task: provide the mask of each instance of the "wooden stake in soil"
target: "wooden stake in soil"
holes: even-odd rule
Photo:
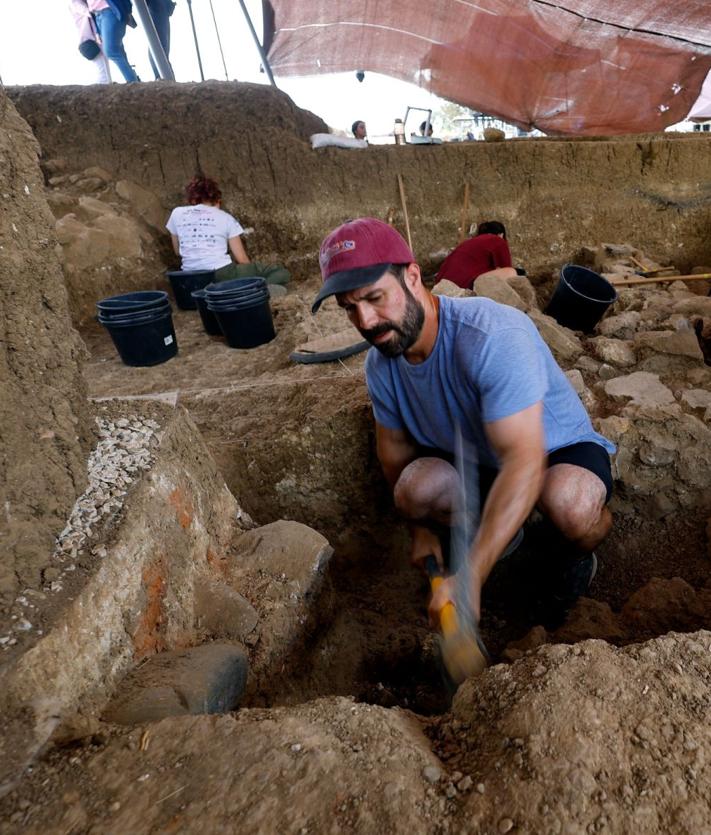
[[[705,273],[706,274],[684,275],[662,276],[652,277],[636,277],[627,279],[611,280],[610,283],[616,287],[624,287],[630,285],[669,283],[677,281],[685,281],[706,280],[711,279],[711,273]]]
[[[464,194],[460,220],[459,243],[462,243],[465,239],[467,235],[469,204],[469,184],[467,181],[464,185]]]
[[[633,256],[629,256],[630,259],[633,263],[635,265],[645,273],[649,270],[648,269],[645,265]]]
[[[652,276],[657,274],[674,270],[675,268],[672,266],[653,268],[648,268],[633,256],[629,256],[629,258],[641,271],[640,275],[647,276]]]
[[[402,175],[398,173],[397,176],[401,201],[405,222],[407,238],[410,249],[412,249],[412,243],[410,227],[403,180]]]

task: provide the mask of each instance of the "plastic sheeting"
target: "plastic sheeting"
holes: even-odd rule
[[[711,75],[709,75],[704,82],[699,96],[688,115],[689,120],[702,121],[711,120]]]
[[[537,128],[549,134],[597,135],[659,131],[685,117],[698,95],[711,64],[711,2],[707,0],[562,0],[558,3],[545,0],[369,0],[265,0],[265,40],[272,69],[277,76],[301,76],[363,69],[386,74],[419,85],[442,97],[498,117],[526,129]]]

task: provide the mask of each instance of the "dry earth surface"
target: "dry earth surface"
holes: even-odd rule
[[[366,156],[311,152],[306,137],[323,124],[281,95],[253,85],[212,85],[100,90],[31,88],[11,93],[42,144],[46,203],[33,139],[10,106],[3,110],[17,165],[8,184],[22,213],[3,220],[1,251],[37,297],[4,282],[3,320],[10,344],[1,453],[13,467],[47,476],[31,489],[57,498],[52,512],[26,491],[24,502],[46,528],[17,572],[4,560],[8,577],[0,673],[3,703],[0,832],[141,832],[243,830],[262,832],[702,832],[709,829],[711,633],[709,559],[711,496],[711,376],[703,334],[711,307],[704,282],[626,289],[593,334],[574,333],[543,314],[559,266],[573,257],[612,277],[634,274],[634,258],[687,270],[709,263],[706,141],[653,137],[583,142],[519,142],[433,149],[369,149]],[[613,533],[599,550],[600,570],[591,590],[561,626],[547,628],[531,594],[545,550],[536,540],[534,522],[520,552],[498,565],[486,589],[483,635],[498,663],[452,696],[441,681],[436,642],[425,617],[426,583],[408,566],[405,540],[377,466],[362,354],[329,365],[295,366],[287,356],[300,343],[346,327],[333,302],[312,319],[318,237],[333,223],[365,210],[401,223],[397,193],[387,185],[405,163],[416,247],[433,267],[454,241],[463,176],[480,182],[476,210],[514,222],[514,244],[534,268],[532,280],[477,284],[477,292],[529,313],[601,431],[616,443]],[[107,333],[92,321],[94,301],[115,292],[166,287],[162,272],[174,264],[161,223],[198,163],[231,189],[253,258],[283,261],[295,277],[286,295],[271,301],[277,337],[255,350],[239,351],[204,333],[196,312],[174,311],[179,355],[153,369],[122,366]],[[16,324],[38,319],[47,341],[32,365]],[[158,98],[171,100],[157,118],[125,122],[124,111],[155,113]],[[80,340],[68,322],[70,314],[90,353],[80,377]],[[88,127],[81,155],[73,138],[75,119]],[[45,248],[41,266],[31,261],[38,240]],[[93,442],[87,482],[81,464]],[[435,292],[463,295],[444,282]],[[243,143],[230,138],[238,121]]]

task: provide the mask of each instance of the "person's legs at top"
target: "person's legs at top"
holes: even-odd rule
[[[111,78],[108,60],[102,51],[91,63],[94,69],[95,75],[95,83],[102,84],[111,84]]]
[[[106,57],[116,65],[122,74],[126,82],[130,83],[139,81],[138,77],[129,63],[123,44],[123,40],[126,30],[126,21],[119,21],[111,9],[105,9],[95,13],[96,24],[102,41],[102,48]]]
[[[171,3],[167,0],[148,0],[147,5],[155,26],[158,37],[167,57],[169,57],[170,47],[170,19]],[[156,80],[160,79],[160,74],[149,49],[149,58],[154,74]]]

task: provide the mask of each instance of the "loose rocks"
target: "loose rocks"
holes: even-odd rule
[[[644,406],[662,406],[676,403],[675,399],[670,389],[661,383],[659,376],[648,372],[635,372],[622,377],[617,377],[605,383],[604,389],[607,395],[616,400],[629,400],[633,405]]]

